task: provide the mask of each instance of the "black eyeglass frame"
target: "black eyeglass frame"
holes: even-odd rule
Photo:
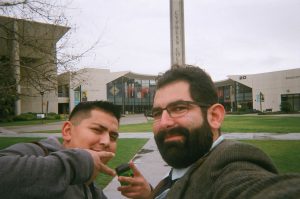
[[[190,105],[195,105],[202,108],[207,108],[211,106],[211,104],[207,104],[194,101],[191,101],[179,100],[174,102],[173,102],[169,104],[164,108],[153,108],[151,114],[152,112],[152,118],[153,116],[154,120],[160,120],[162,115],[163,111],[166,110],[171,118],[176,118],[184,116],[187,112],[188,114],[189,109],[185,112],[184,112],[178,116],[172,116],[172,112],[170,110],[171,107],[177,105],[183,105],[181,104],[187,105],[188,108]],[[160,114],[156,116],[154,115],[156,115],[155,111],[160,111],[156,114]]]

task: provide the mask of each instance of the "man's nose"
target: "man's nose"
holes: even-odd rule
[[[174,123],[175,124],[174,120],[170,115],[167,110],[163,110],[159,124],[160,126],[160,128],[168,128],[173,127]]]
[[[109,146],[110,142],[110,135],[108,131],[106,131],[102,133],[100,137],[100,140],[99,141],[102,146],[107,147]]]

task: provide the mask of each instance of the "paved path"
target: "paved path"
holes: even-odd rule
[[[60,130],[62,126],[63,122],[64,121],[60,121],[60,122],[49,123],[32,125],[14,126],[12,126],[0,127],[0,136],[1,134],[2,133],[11,133],[9,134],[21,133],[36,132],[43,131]],[[148,119],[142,114],[135,114],[131,115],[128,115],[120,118],[120,124],[133,124],[144,123],[148,121]]]
[[[225,133],[223,134],[225,138],[225,139],[242,140],[300,140],[300,133],[284,133],[286,134],[280,133]],[[48,137],[50,136],[61,137],[61,133],[24,133],[6,132],[2,132],[4,133],[0,133],[0,137]],[[133,133],[120,133],[120,138],[150,138],[154,137],[152,132],[135,132]],[[1,127],[0,130],[1,132]]]
[[[144,146],[135,156],[133,160],[135,164],[146,179],[154,186],[158,184],[158,183],[162,178],[162,177],[166,175],[170,168],[162,159],[159,153],[152,135],[152,138],[149,139],[149,140]],[[122,196],[118,190],[117,192],[117,187],[121,186],[120,185],[116,177],[105,187],[104,192],[108,198],[117,199],[122,199],[127,197]]]

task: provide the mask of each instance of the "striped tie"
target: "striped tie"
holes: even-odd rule
[[[157,199],[161,199],[166,198],[167,193],[172,186],[178,179],[172,180],[172,171],[174,170],[171,170],[169,174],[169,175],[159,182],[159,184],[154,188],[156,189],[154,189],[152,194],[153,198]]]

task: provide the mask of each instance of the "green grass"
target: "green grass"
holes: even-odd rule
[[[2,149],[14,144],[22,142],[30,142],[40,140],[41,138],[25,137],[9,138],[11,137],[1,137],[0,140],[0,149]]]
[[[119,139],[118,142],[116,154],[115,158],[111,160],[108,164],[109,167],[111,168],[115,168],[119,165],[123,163],[129,162],[140,149],[144,146],[148,139]],[[104,188],[112,179],[112,177],[107,175],[101,174],[99,174],[96,180],[96,182],[100,187]]]
[[[222,126],[222,132],[262,132],[283,133],[287,133],[300,132],[300,124],[299,126],[300,117],[295,117],[275,116],[226,116],[224,122]]]
[[[34,131],[29,133],[60,133],[63,131],[61,130],[45,130],[41,131],[42,130],[38,131]]]
[[[111,168],[116,168],[119,164],[127,162],[129,162],[134,156],[142,147],[146,143],[148,139],[118,139],[116,155],[108,164]],[[40,140],[42,138],[10,138],[4,137],[0,139],[0,149],[2,149],[7,147],[13,144],[21,142],[28,142]],[[112,177],[107,175],[101,174],[97,176],[96,182],[99,186],[104,187],[112,180]]]
[[[296,141],[266,140],[244,140],[241,142],[244,142],[252,144],[260,148],[271,157],[272,161],[274,162],[278,169],[281,173],[292,172],[296,172],[300,173],[300,141]]]
[[[0,122],[0,126],[4,127],[5,126],[16,126],[31,125],[35,125],[44,124],[58,122],[63,120],[32,120],[30,121],[21,121],[5,122]]]
[[[240,133],[247,132],[259,132],[282,133],[287,133],[300,132],[300,124],[299,126],[300,117],[276,116],[240,116],[242,115],[236,116],[229,115],[226,116],[222,126],[222,132],[242,132]],[[152,121],[147,122],[149,123],[136,124],[120,125],[120,132],[152,132]]]
[[[300,124],[299,126],[300,117],[278,116],[259,116],[231,115],[226,115],[222,127],[222,132],[255,132],[283,133],[287,133],[300,132]],[[119,132],[152,132],[152,121],[146,122],[148,123],[134,124],[120,125]],[[40,121],[27,121],[24,122],[0,123],[0,126],[6,126],[21,125],[40,124]],[[54,130],[52,131],[38,131],[45,133],[60,133],[60,130]],[[46,122],[55,122],[55,120],[50,120]]]
[[[150,122],[138,124],[134,124],[120,125],[119,133],[120,132],[152,132],[152,121],[148,121]]]

